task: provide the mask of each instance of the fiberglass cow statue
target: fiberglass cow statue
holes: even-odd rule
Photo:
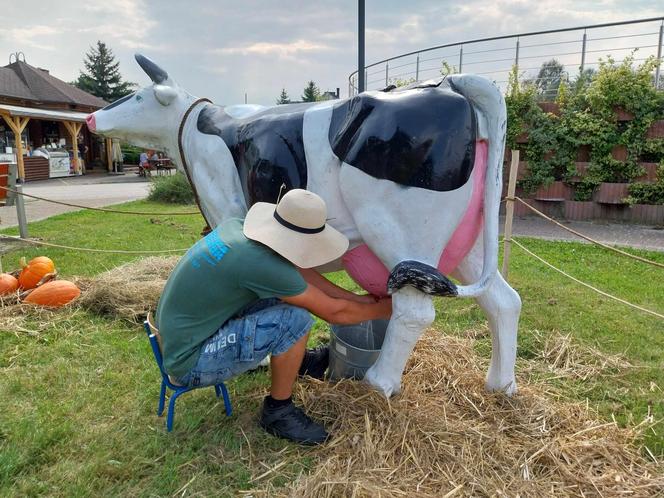
[[[90,131],[143,147],[164,150],[189,178],[206,221],[212,228],[228,217],[244,217],[249,206],[258,201],[276,203],[281,186],[312,190],[326,201],[330,224],[349,238],[351,250],[338,262],[319,271],[344,269],[365,289],[377,295],[393,294],[393,313],[380,355],[364,379],[389,397],[400,390],[402,372],[419,336],[435,319],[433,296],[475,297],[487,315],[492,335],[492,357],[486,380],[487,389],[513,393],[516,389],[514,370],[521,299],[497,271],[498,249],[498,214],[502,184],[502,167],[506,122],[505,102],[495,85],[482,77],[460,74],[396,89],[362,93],[350,99],[269,107],[254,105],[218,106],[185,92],[156,64],[140,54],[135,59],[154,83],[91,114],[87,120]],[[461,284],[456,286],[445,275],[456,278]]]

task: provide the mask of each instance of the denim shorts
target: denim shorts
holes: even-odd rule
[[[255,369],[264,358],[271,354],[276,356],[286,352],[309,331],[315,321],[305,309],[283,303],[277,299],[265,299],[252,304],[237,314],[221,326],[216,333],[206,340],[201,346],[199,359],[193,369],[185,375],[176,379],[176,383],[192,387],[214,385],[227,380],[249,370]]]

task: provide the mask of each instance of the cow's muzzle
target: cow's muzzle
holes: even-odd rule
[[[94,114],[89,114],[86,119],[86,123],[88,128],[90,132],[94,133],[96,129],[96,120]]]

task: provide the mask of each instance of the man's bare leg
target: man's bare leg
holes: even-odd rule
[[[271,378],[272,380],[270,393],[272,397],[277,400],[287,399],[291,396],[294,384],[305,353],[308,336],[306,333],[286,352],[277,356],[271,356]]]
[[[313,421],[291,402],[291,397],[294,383],[298,375],[301,364],[304,357],[308,334],[304,335],[286,352],[271,358],[271,373],[272,379],[271,394],[265,399],[260,423],[262,427],[272,434],[303,444],[320,444],[329,437],[323,426]]]

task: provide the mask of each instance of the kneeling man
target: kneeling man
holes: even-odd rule
[[[194,386],[214,385],[255,367],[271,354],[271,389],[263,404],[260,425],[274,435],[305,444],[319,444],[329,436],[323,426],[313,421],[291,402],[292,389],[298,373],[321,377],[327,365],[327,350],[306,351],[307,337],[313,322],[310,312],[330,323],[349,324],[391,316],[391,300],[353,294],[335,285],[312,269],[341,257],[348,248],[347,238],[326,223],[326,205],[320,197],[305,190],[297,189],[287,192],[278,204],[257,203],[251,207],[245,219],[229,219],[193,246],[180,261],[170,276],[159,302],[156,317],[162,340],[164,367],[178,384]]]

